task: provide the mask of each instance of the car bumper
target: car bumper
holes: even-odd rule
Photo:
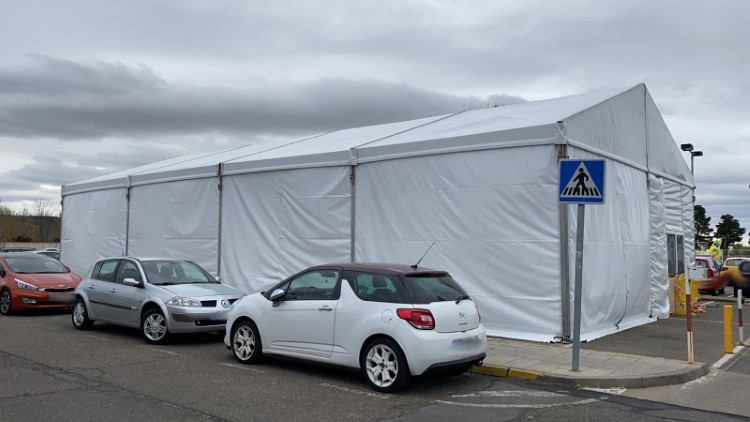
[[[37,291],[17,290],[13,293],[12,306],[14,310],[42,309],[55,308],[67,308],[72,306],[75,300],[74,292],[52,293]]]
[[[208,310],[204,308],[194,308],[167,306],[168,312],[170,316],[170,331],[176,333],[204,332],[213,331],[224,331],[225,329],[228,311],[224,310],[214,309]]]
[[[398,337],[404,350],[412,375],[419,375],[437,368],[463,365],[481,361],[485,355],[487,347],[486,332],[482,325],[474,329],[465,332],[445,333],[439,333],[432,330],[417,330],[407,324],[401,326],[403,330],[412,330]]]

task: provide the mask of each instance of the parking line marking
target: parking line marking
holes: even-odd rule
[[[164,350],[157,348],[145,346],[141,346],[142,349],[144,349],[157,352],[166,354],[172,356],[179,356],[179,354],[178,353],[166,350]]]
[[[220,363],[220,365],[243,370],[258,373],[264,373],[267,371],[248,366],[230,363]]]
[[[514,390],[507,390],[505,391],[480,391],[473,393],[457,395],[452,395],[451,398],[487,397],[567,397],[568,395],[563,393],[559,393],[542,391]]]
[[[516,408],[537,409],[557,407],[563,406],[580,405],[601,401],[600,399],[592,398],[573,402],[569,402],[549,404],[497,404],[487,403],[483,404],[477,403],[465,403],[440,400],[435,401],[442,404],[447,404],[466,407],[491,408]]]
[[[340,386],[335,385],[327,383],[320,383],[321,386],[327,387],[347,392],[356,394],[365,395],[369,397],[384,399],[389,399],[390,396],[383,394],[376,393],[363,391],[346,387]]]

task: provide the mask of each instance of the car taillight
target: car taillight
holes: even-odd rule
[[[399,308],[397,311],[397,315],[411,324],[415,328],[423,330],[431,330],[435,328],[435,322],[432,314],[428,309]]]

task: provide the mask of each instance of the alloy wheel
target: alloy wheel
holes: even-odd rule
[[[73,312],[73,319],[76,326],[82,326],[85,321],[85,307],[83,303],[79,301],[74,307]]]
[[[370,381],[375,385],[382,388],[390,387],[397,379],[399,369],[397,356],[393,349],[386,345],[381,343],[369,349],[366,358],[366,373]]]
[[[11,307],[11,299],[10,294],[7,290],[3,290],[0,294],[0,313],[5,314],[6,314],[10,313]]]
[[[164,338],[167,332],[166,319],[159,313],[153,313],[148,315],[143,325],[143,330],[144,334],[148,339],[153,341],[158,342]]]
[[[243,360],[248,360],[253,356],[256,346],[255,336],[251,329],[246,324],[236,330],[233,340],[233,346],[237,357]]]

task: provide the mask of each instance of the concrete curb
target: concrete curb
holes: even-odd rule
[[[513,368],[496,365],[485,365],[472,367],[471,372],[490,376],[515,378],[548,382],[573,387],[618,388],[641,388],[685,383],[699,378],[709,373],[711,365],[704,363],[696,363],[694,368],[687,371],[681,370],[655,374],[647,376],[629,377],[576,377],[544,373],[523,369]]]

